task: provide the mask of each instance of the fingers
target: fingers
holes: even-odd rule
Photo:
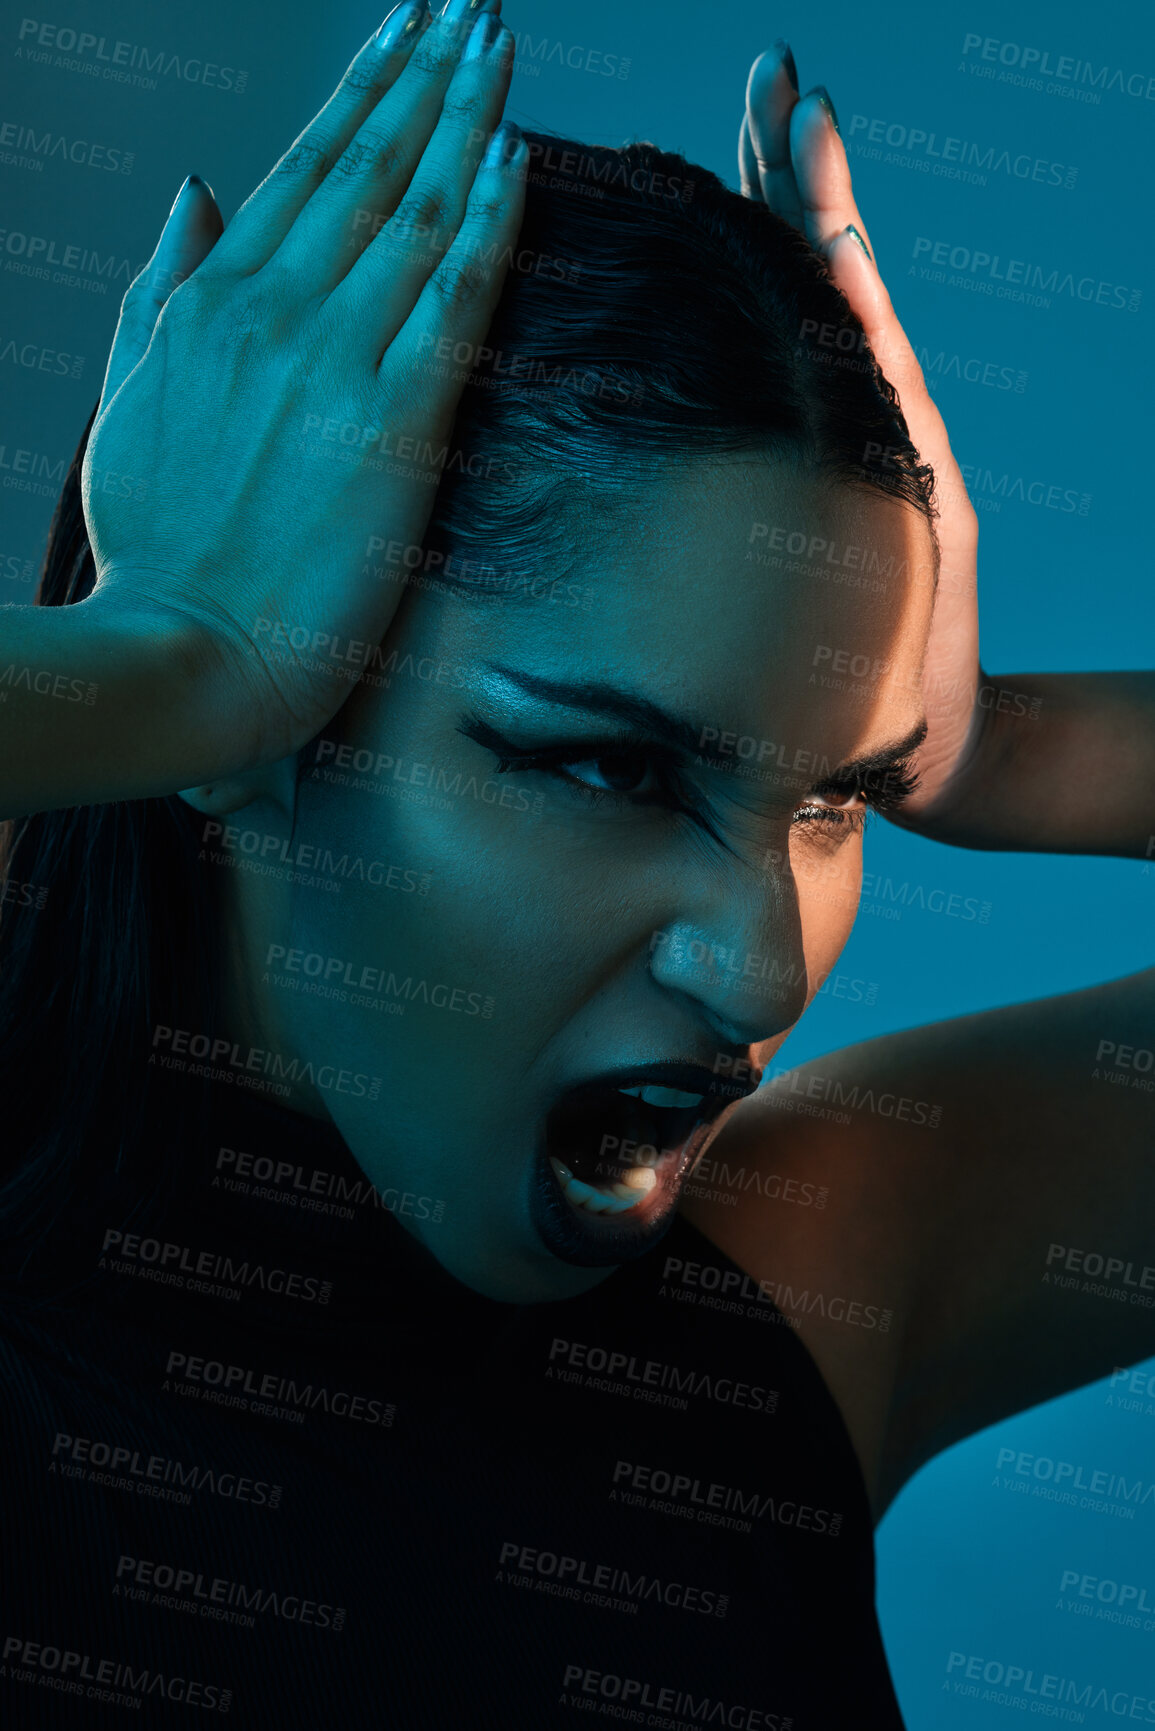
[[[967,496],[950,447],[946,426],[928,391],[920,363],[896,315],[888,292],[874,263],[852,234],[842,233],[830,243],[827,254],[832,278],[863,325],[871,351],[897,393],[910,436],[922,461],[929,463],[934,471],[940,506],[945,502],[956,508],[967,503]]]
[[[408,314],[423,282],[456,234],[478,163],[501,114],[510,79],[514,39],[494,11],[462,11],[428,32],[401,78],[352,139],[344,155],[311,197],[270,263],[289,272],[296,292],[324,295],[334,290],[369,250],[376,291],[402,307],[396,324]]]
[[[907,419],[917,399],[924,399],[933,408],[917,358],[897,318],[888,292],[876,267],[852,234],[842,232],[831,241],[826,250],[831,277],[844,294],[862,324],[872,352],[898,393]]]
[[[333,95],[230,221],[216,260],[218,266],[249,274],[261,268],[279,246],[304,205],[342,155],[356,131],[405,70],[420,39],[433,22],[427,0],[401,0],[353,60]]]
[[[374,363],[401,329],[429,280],[444,265],[453,273],[460,270],[460,250],[451,266],[448,257],[465,216],[470,193],[493,128],[497,125],[511,76],[513,34],[496,20],[484,19],[476,24],[469,43],[470,55],[456,71],[439,124],[393,216],[385,222],[326,304],[339,313],[345,331],[357,331]],[[505,179],[494,180],[492,165],[486,167],[485,184],[491,194],[501,191]]]
[[[523,213],[529,150],[517,126],[504,120],[489,144],[475,179],[461,226],[451,247],[423,287],[412,313],[384,357],[380,372],[410,383],[415,391],[428,390],[438,373],[428,365],[430,352],[444,337],[455,346],[464,342],[473,353],[486,336],[516,241]],[[446,403],[446,420],[452,415],[458,392],[453,392],[453,400]]]
[[[757,161],[750,138],[748,114],[744,112],[739,135],[738,156],[739,181],[741,193],[746,197],[762,202],[762,196]]]
[[[819,85],[796,103],[790,115],[790,146],[802,210],[804,231],[816,251],[825,252],[833,239],[849,225],[855,226],[873,255],[873,248],[854,200],[847,157],[837,127],[833,106],[825,89]]]
[[[748,196],[758,196],[782,218],[802,230],[803,214],[791,151],[791,116],[798,100],[797,76],[792,53],[786,41],[779,40],[773,49],[761,55],[751,69],[746,92],[746,110],[739,142],[739,167],[742,190]]]
[[[929,462],[939,479],[955,469],[944,424],[925,386],[922,370],[897,316],[873,256],[873,249],[854,198],[850,170],[832,102],[824,87],[818,86],[797,102],[790,116],[790,140],[806,234],[812,246],[826,257],[832,278],[861,322],[874,357],[897,392],[910,435],[923,461]]]
[[[182,186],[166,220],[152,258],[125,294],[104,380],[98,414],[102,412],[148,348],[158,316],[173,290],[191,275],[218,243],[224,224],[210,187],[198,176],[190,175]]]

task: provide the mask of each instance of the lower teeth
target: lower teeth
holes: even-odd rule
[[[578,1209],[592,1213],[623,1213],[634,1208],[657,1185],[657,1176],[650,1167],[631,1167],[624,1172],[621,1180],[608,1187],[592,1186],[577,1178],[562,1162],[551,1156],[550,1163],[569,1202]]]

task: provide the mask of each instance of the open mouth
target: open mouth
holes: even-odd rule
[[[627,1261],[651,1248],[670,1226],[682,1187],[714,1133],[723,1114],[757,1085],[757,1078],[743,1085],[696,1065],[661,1063],[598,1078],[567,1090],[549,1111],[539,1145],[533,1199],[534,1222],[547,1247],[563,1260],[593,1266]]]

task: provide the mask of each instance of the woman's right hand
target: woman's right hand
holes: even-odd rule
[[[178,201],[152,266],[128,289],[84,466],[84,510],[98,578],[88,606],[196,675],[195,727],[207,777],[238,771],[299,750],[337,711],[350,688],[313,644],[380,641],[397,606],[406,572],[404,551],[421,545],[466,373],[460,357],[484,339],[521,219],[527,149],[516,127],[499,123],[512,69],[513,36],[495,14],[495,0],[455,0],[432,22],[425,0],[405,1],[355,58],[332,98],[214,242],[219,222],[207,188]],[[157,264],[183,251],[190,274],[166,297],[157,287]],[[429,364],[440,348],[459,364]]]
[[[754,63],[747,83],[746,110],[739,137],[739,165],[744,195],[760,200],[801,231],[826,260],[830,276],[861,323],[873,355],[898,395],[911,440],[935,476],[936,536],[940,557],[932,627],[923,663],[922,686],[929,732],[915,759],[919,785],[891,819],[911,829],[923,828],[927,815],[947,807],[980,738],[987,712],[978,705],[980,683],[977,593],[978,519],[952,451],[944,422],[926,386],[919,360],[893,308],[854,198],[849,163],[830,98],[822,85],[800,97],[793,55],[784,40]]]

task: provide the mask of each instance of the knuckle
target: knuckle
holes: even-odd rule
[[[396,138],[382,132],[366,130],[358,133],[338,158],[331,171],[333,176],[345,179],[391,177],[400,165],[401,151]]]
[[[176,323],[191,320],[202,321],[209,315],[213,302],[207,281],[201,281],[194,275],[185,279],[167,297],[151,295],[142,290],[134,301],[131,309],[136,317],[146,318],[151,315],[155,317],[159,309],[168,329]]]
[[[210,313],[218,307],[229,284],[226,279],[203,269],[198,269],[177,286],[169,297],[167,305],[177,307],[184,313],[202,316]]]
[[[451,72],[459,61],[461,44],[450,31],[439,30],[429,32],[418,47],[410,62],[410,67],[434,78],[439,78]]]
[[[277,165],[277,173],[286,177],[305,178],[324,175],[331,165],[334,152],[332,142],[321,134],[310,132],[298,139]]]
[[[450,201],[444,189],[433,185],[427,185],[411,190],[402,201],[391,222],[401,234],[420,234],[435,231],[444,226],[449,215]]]
[[[464,88],[451,86],[442,103],[442,120],[459,120],[474,118],[485,104],[486,93],[478,88]]]
[[[354,61],[348,69],[342,81],[341,90],[358,98],[368,95],[378,97],[384,94],[390,86],[391,80],[386,74],[385,67],[374,54],[373,63]]]
[[[465,257],[443,261],[429,279],[430,286],[447,308],[457,310],[474,307],[483,297],[489,281],[489,272],[479,260]]]
[[[389,423],[397,422],[403,425],[415,412],[427,413],[430,404],[436,400],[436,386],[427,369],[414,360],[401,360],[392,349],[387,351],[374,380],[375,388],[373,412]]]
[[[488,227],[501,224],[511,207],[511,198],[506,194],[490,190],[485,192],[477,191],[470,198],[469,209],[470,218]]]
[[[123,295],[121,305],[122,313],[128,316],[137,316],[149,306],[154,304],[155,296],[151,281],[150,272],[146,267],[130,284]]]
[[[298,267],[275,254],[256,274],[238,283],[223,309],[229,321],[237,319],[249,330],[261,327],[270,328],[282,323],[294,333],[302,325],[304,308]]]
[[[223,355],[235,356],[250,346],[253,338],[261,338],[263,344],[274,346],[296,341],[304,335],[304,323],[285,293],[284,270],[270,261],[258,275],[242,278],[227,285],[227,292],[198,295],[183,302],[184,312],[182,323],[191,314],[191,330],[184,337]],[[181,309],[181,298],[196,280],[191,278],[188,285],[172,298],[165,310]]]
[[[273,298],[267,285],[259,286],[247,285],[231,298],[226,325],[230,344],[235,345],[242,343],[258,333],[269,329]]]

